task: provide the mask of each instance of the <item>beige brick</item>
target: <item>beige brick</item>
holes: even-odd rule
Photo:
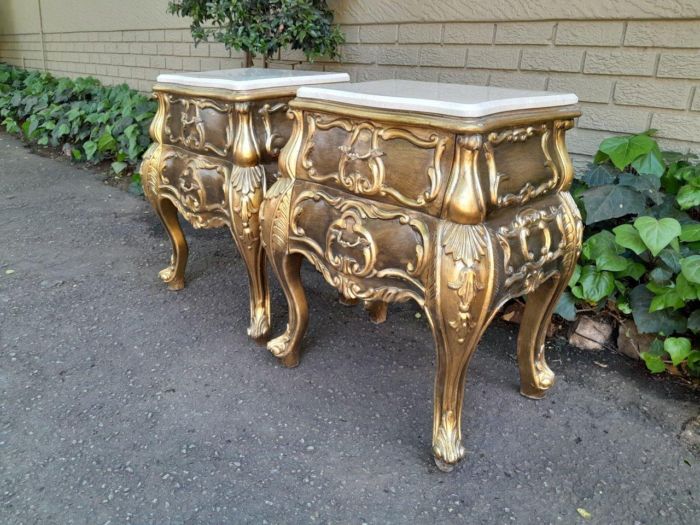
[[[576,72],[580,71],[583,60],[583,51],[570,49],[553,48],[547,49],[528,48],[523,50],[520,68],[526,70],[549,71]]]
[[[243,67],[242,59],[238,58],[220,58],[220,69],[234,69],[238,68]]]
[[[165,31],[163,30],[150,30],[148,33],[148,40],[152,42],[163,42],[165,39]]]
[[[182,70],[182,58],[180,57],[167,56],[165,60],[165,67],[168,69]]]
[[[419,60],[420,46],[406,45],[400,46],[381,46],[378,51],[376,60],[378,64],[389,65],[419,65]]]
[[[588,157],[593,156],[597,151],[601,142],[612,135],[611,131],[606,131],[583,129],[578,125],[566,133],[566,141],[569,152],[574,155],[584,155]],[[587,158],[584,167],[591,159]]]
[[[112,54],[108,55],[110,58],[110,64],[113,65],[123,65],[123,55],[119,54]]]
[[[442,38],[442,24],[404,24],[399,27],[399,43],[440,43]]]
[[[494,38],[495,24],[491,23],[449,23],[444,26],[443,42],[447,44],[451,43],[456,44],[489,44],[493,42]]]
[[[700,54],[697,53],[692,55],[672,54],[662,54],[659,61],[657,76],[661,77],[679,78],[696,79],[700,79]]]
[[[700,20],[675,20],[671,21],[656,21],[652,22],[630,21],[628,24],[624,42],[625,46],[692,48],[700,48]]]
[[[495,69],[517,69],[520,53],[519,49],[512,47],[506,47],[482,46],[480,47],[469,47],[467,55],[467,67],[472,68]]]
[[[425,66],[464,67],[466,59],[466,47],[458,46],[446,46],[426,45],[421,48],[420,57],[420,65]]]
[[[135,57],[135,65],[139,67],[149,67],[150,65],[150,59],[148,56],[144,55],[139,55]]]
[[[230,58],[230,51],[226,49],[224,45],[220,43],[214,43],[209,45],[209,54],[211,57]],[[191,56],[196,56],[191,49],[190,52]]]
[[[157,54],[157,44],[153,43],[147,43],[142,44],[142,53],[144,54],[153,55]]]
[[[661,113],[657,112],[653,114],[651,127],[658,130],[657,135],[658,137],[690,141],[697,141],[700,136],[700,119],[695,115],[691,115],[679,113]]]
[[[201,71],[200,58],[196,57],[186,57],[182,59],[182,66],[183,70],[188,71]]]
[[[164,42],[182,42],[183,38],[182,31],[180,30],[165,30],[164,35]]]
[[[482,85],[487,85],[489,78],[489,71],[473,70],[468,70],[448,69],[440,72],[439,77],[440,82],[461,84]]]
[[[508,23],[497,23],[496,29],[495,42],[498,44],[548,44],[552,42],[553,33],[555,24],[552,22],[540,22]]]
[[[158,43],[157,46],[157,54],[162,55],[172,55],[173,53],[173,44],[171,43]]]
[[[140,43],[130,43],[129,46],[129,51],[127,51],[131,54],[140,54],[143,52],[142,49],[142,44]]]
[[[563,45],[607,46],[617,46],[621,44],[624,30],[624,23],[615,21],[611,22],[585,21],[563,21],[558,23],[556,34],[556,45]]]
[[[123,37],[123,41],[126,42],[135,42],[140,41],[140,32],[138,31],[123,31],[122,35]]]
[[[366,63],[364,64],[374,63],[376,60],[378,50],[378,46],[366,45],[343,45],[341,49],[341,62],[344,63]]]
[[[109,42],[121,42],[122,40],[122,32],[120,31],[113,31],[107,33],[108,37]]]
[[[216,58],[200,58],[200,67],[202,71],[208,71],[220,69],[220,59]]]
[[[365,68],[354,73],[354,81],[360,82],[364,82],[368,81],[390,79],[395,77],[392,69],[388,68]]]
[[[547,76],[536,74],[530,74],[512,71],[503,72],[497,71],[490,75],[489,85],[494,86],[512,88],[534,90],[544,90],[547,82]]]
[[[189,49],[188,51],[188,55],[200,57],[206,57],[210,56],[210,44],[205,42],[201,42],[197,45],[193,44],[182,44],[184,45],[188,45]]]
[[[128,54],[127,55],[123,55],[122,62],[125,66],[135,66],[136,64],[136,57],[139,55]]]
[[[340,27],[345,39],[345,43],[349,44],[360,43],[360,25],[345,25]]]
[[[565,76],[551,76],[548,85],[548,90],[556,92],[560,92],[575,93],[581,101],[590,102],[606,103],[610,101],[613,84],[613,79],[606,77],[597,77],[590,75],[569,75]]]
[[[648,110],[632,108],[620,108],[613,106],[582,103],[582,115],[579,119],[578,124],[581,128],[620,132],[625,133],[639,133],[649,128],[649,117],[650,113]]]
[[[436,82],[438,81],[439,72],[436,68],[424,67],[396,67],[394,77],[400,79],[421,81]]]
[[[700,87],[696,87],[695,90],[693,101],[691,107],[692,111],[700,111]]]
[[[190,56],[190,44],[182,43],[172,43],[172,54],[178,56]]]
[[[614,103],[623,105],[644,106],[675,109],[685,109],[690,99],[691,86],[683,82],[653,80],[639,80],[621,79],[616,84],[614,94]]]
[[[584,72],[589,73],[619,75],[628,75],[649,76],[653,75],[656,61],[656,53],[652,52],[614,51],[604,51],[587,51],[584,66]]]
[[[118,76],[122,77],[123,78],[131,78],[132,74],[132,70],[130,67],[124,66],[120,66],[118,69]]]
[[[364,25],[360,27],[360,41],[363,43],[394,43],[397,41],[398,25]]]

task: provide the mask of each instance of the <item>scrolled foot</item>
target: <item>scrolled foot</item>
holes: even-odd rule
[[[375,301],[365,301],[364,306],[365,310],[369,313],[370,320],[375,324],[381,324],[385,322],[387,318],[388,308],[388,303],[384,301],[377,300]]]
[[[247,331],[248,336],[255,340],[265,340],[268,336],[270,332],[270,322],[269,317],[264,310],[257,310],[254,314],[251,320],[251,324]]]
[[[534,378],[533,376],[534,381],[529,384],[522,384],[520,392],[523,396],[533,399],[539,399],[543,398],[545,394],[555,383],[555,375],[545,363],[541,368],[539,366]]]
[[[544,359],[544,349],[540,348],[534,364],[534,373],[528,381],[522,381],[520,392],[523,396],[533,399],[539,399],[543,398],[546,392],[555,384],[556,376],[549,367]]]
[[[454,414],[451,410],[444,413],[442,419],[441,424],[433,440],[433,451],[435,462],[439,469],[448,472],[452,470],[461,459],[466,455],[466,451],[462,445],[457,426],[458,424]]]
[[[169,289],[175,291],[180,290],[184,288],[184,277],[176,275],[175,264],[172,260],[170,265],[159,272],[159,277],[163,282],[167,284]]]

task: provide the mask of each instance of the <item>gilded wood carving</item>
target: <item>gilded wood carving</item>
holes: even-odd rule
[[[536,399],[555,383],[544,357],[544,339],[551,314],[574,267],[581,240],[581,223],[577,209],[567,191],[573,173],[563,136],[579,112],[575,106],[517,113],[487,121],[458,121],[383,110],[363,110],[333,102],[323,109],[317,101],[292,100],[289,113],[294,122],[292,136],[280,155],[280,177],[267,194],[261,211],[263,243],[289,303],[289,320],[285,333],[269,342],[268,348],[289,367],[298,365],[301,341],[309,318],[299,270],[302,258],[308,260],[339,293],[351,299],[388,302],[414,300],[423,308],[434,336],[437,355],[432,452],[439,467],[448,471],[466,455],[461,433],[461,417],[466,370],[480,337],[504,301],[514,296],[529,295],[518,342],[518,359],[522,394]],[[428,151],[431,157],[426,173],[413,169]],[[387,160],[401,157],[401,172],[389,170]]]
[[[259,218],[267,177],[263,164],[277,158],[281,147],[289,137],[290,130],[285,115],[290,94],[288,89],[269,92],[266,97],[239,97],[224,99],[222,93],[204,88],[181,89],[160,85],[154,93],[160,105],[150,129],[154,143],[145,155],[141,170],[145,195],[162,221],[171,240],[173,252],[170,263],[159,275],[172,290],[184,288],[184,275],[188,254],[187,243],[177,218],[178,213],[197,228],[228,227],[244,260],[249,278],[251,323],[247,333],[255,339],[265,338],[269,330],[270,307],[264,255],[261,244]]]

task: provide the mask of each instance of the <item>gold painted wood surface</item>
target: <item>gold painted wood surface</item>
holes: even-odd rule
[[[292,123],[287,116],[288,103],[296,88],[280,88],[242,92],[158,84],[154,88],[158,109],[150,130],[154,142],[144,156],[141,171],[145,195],[162,221],[172,245],[171,264],[159,273],[161,278],[173,290],[183,289],[188,247],[177,217],[178,213],[196,228],[228,227],[246,265],[249,281],[251,321],[247,332],[254,339],[266,338],[270,325],[270,304],[264,253],[261,246],[259,230],[259,212],[266,186],[275,179],[279,153],[291,134]]]
[[[565,134],[580,111],[574,106],[506,113],[478,119],[462,119],[360,108],[342,104],[296,99],[289,104],[294,124],[291,137],[280,156],[280,178],[269,190],[261,207],[261,234],[264,248],[290,305],[286,332],[268,343],[269,350],[287,366],[298,365],[303,334],[308,323],[308,310],[299,272],[301,261],[306,258],[341,295],[353,301],[363,300],[380,320],[386,313],[386,303],[413,300],[423,308],[434,336],[437,356],[432,452],[439,467],[448,471],[465,456],[461,433],[461,417],[466,370],[479,339],[501,306],[511,298],[526,295],[528,299],[517,345],[522,395],[538,399],[554,384],[554,375],[544,359],[544,339],[553,310],[575,266],[581,243],[582,226],[579,212],[568,191],[574,172],[565,146]]]

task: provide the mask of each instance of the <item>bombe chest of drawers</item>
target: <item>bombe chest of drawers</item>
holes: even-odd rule
[[[432,449],[438,467],[449,471],[464,455],[460,423],[467,366],[481,336],[501,305],[512,297],[528,295],[517,345],[522,394],[539,399],[555,380],[544,359],[544,341],[551,314],[575,266],[581,243],[582,226],[578,209],[568,192],[573,172],[564,137],[579,114],[576,95],[394,80],[353,84],[303,87],[289,105],[294,127],[280,158],[280,177],[268,191],[261,212],[262,242],[290,305],[287,331],[267,344],[270,351],[289,367],[298,364],[301,341],[309,318],[299,270],[302,259],[307,259],[342,296],[367,301],[389,302],[413,300],[423,308],[434,338],[437,351]]]
[[[159,273],[161,278],[173,290],[183,289],[188,247],[177,217],[178,212],[196,228],[229,227],[245,265],[249,280],[250,302],[250,336],[257,339],[265,337],[269,331],[270,308],[264,256],[260,243],[258,214],[266,186],[277,172],[277,157],[290,135],[292,122],[287,118],[288,103],[300,85],[349,81],[348,74],[250,68],[190,73],[159,75],[153,90],[159,105],[150,130],[154,142],[144,156],[141,170],[144,193],[163,223],[172,244],[171,264]]]

